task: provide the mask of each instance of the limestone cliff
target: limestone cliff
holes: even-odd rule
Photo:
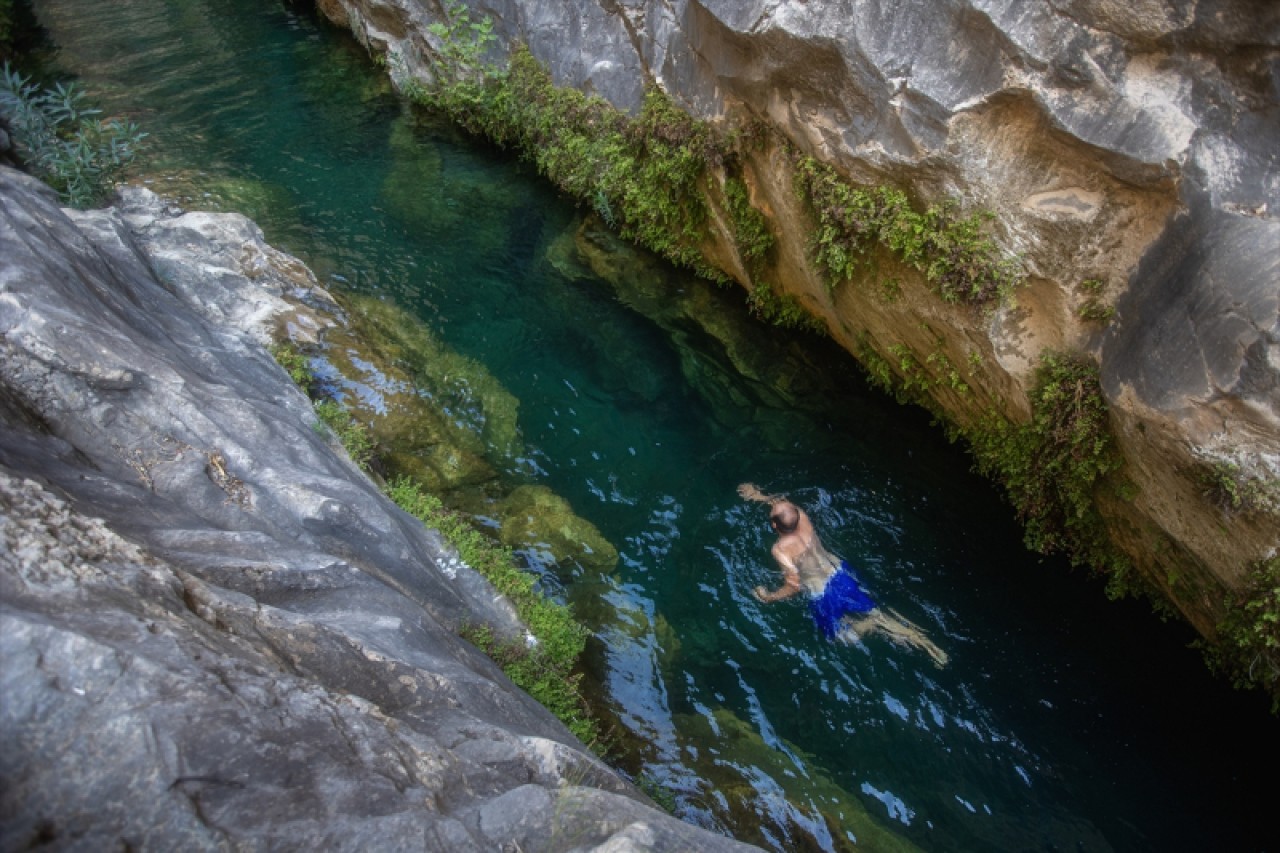
[[[1118,489],[1101,489],[1094,497],[1108,535],[1135,566],[1145,586],[1159,590],[1204,634],[1213,637],[1227,596],[1240,590],[1248,566],[1274,556],[1280,543],[1280,286],[1280,92],[1280,6],[1265,0],[1093,0],[856,2],[852,0],[468,0],[472,15],[493,19],[499,39],[491,57],[524,43],[560,84],[598,93],[623,110],[636,111],[647,85],[656,85],[691,113],[725,127],[767,128],[739,165],[750,199],[777,241],[762,276],[749,270],[725,212],[723,172],[705,182],[714,220],[701,250],[711,263],[746,285],[761,277],[805,307],[847,349],[921,388],[924,402],[956,426],[970,427],[992,412],[1015,423],[1029,419],[1036,368],[1045,352],[1075,353],[1098,365],[1113,436],[1124,459]],[[961,309],[937,299],[918,272],[885,256],[845,283],[830,288],[812,262],[813,217],[793,187],[793,151],[833,165],[854,184],[901,189],[919,207],[951,200],[964,211],[991,211],[991,236],[1025,274],[1013,300],[993,313]],[[430,28],[453,5],[431,0],[318,0],[319,8],[376,52],[390,56],[396,78],[430,80],[442,41]],[[1263,499],[1230,513],[1212,499],[1214,490],[1254,489]]]
[[[76,849],[589,849],[728,850],[746,847],[671,819],[596,760],[560,723],[457,635],[460,626],[486,624],[505,636],[524,637],[509,607],[433,533],[389,502],[332,441],[307,400],[261,345],[276,321],[306,328],[309,309],[284,297],[318,291],[306,266],[266,245],[255,225],[238,215],[183,213],[136,189],[115,210],[61,211],[52,192],[32,179],[0,166],[0,753],[0,847]]]

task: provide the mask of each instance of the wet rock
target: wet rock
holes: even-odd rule
[[[311,279],[302,264],[265,246],[260,232],[241,216],[181,214],[145,193],[130,193],[119,210],[64,212],[41,184],[0,168],[0,620],[0,691],[0,835],[8,846],[198,849],[305,847],[345,849],[568,849],[653,839],[653,849],[736,849],[740,846],[659,813],[579,745],[566,729],[455,633],[464,624],[488,624],[505,636],[523,636],[512,610],[430,532],[396,508],[318,430],[310,403],[260,345],[276,324],[298,315],[282,294]]]
[[[568,502],[543,485],[526,485],[515,489],[496,506],[501,541],[510,548],[533,551],[531,561],[537,564],[559,567],[560,572],[570,574],[574,565],[593,574],[605,574],[615,569],[619,558],[616,548],[589,522],[574,513]]]

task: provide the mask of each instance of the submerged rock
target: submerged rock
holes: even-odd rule
[[[281,296],[314,280],[303,265],[265,245],[257,228],[239,215],[182,214],[144,192],[130,191],[119,210],[60,211],[52,193],[30,178],[0,167],[0,619],[0,691],[0,835],[8,846],[198,849],[304,847],[348,849],[566,849],[603,844],[613,849],[741,849],[740,845],[669,818],[587,753],[565,728],[455,633],[463,625],[488,624],[504,636],[524,636],[510,608],[429,531],[389,502],[317,429],[311,404],[261,346],[276,322],[309,324],[307,313]]]

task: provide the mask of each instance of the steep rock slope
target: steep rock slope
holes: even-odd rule
[[[1206,636],[1214,636],[1228,596],[1242,590],[1249,567],[1276,554],[1280,539],[1280,160],[1280,7],[1262,0],[997,2],[731,0],[468,0],[469,15],[492,18],[499,41],[489,58],[524,43],[561,84],[600,94],[623,110],[638,110],[646,87],[655,84],[691,113],[728,127],[767,129],[740,157],[740,176],[777,243],[763,269],[751,270],[725,209],[722,172],[703,184],[714,213],[702,254],[749,288],[762,281],[797,300],[848,350],[965,431],[993,413],[1015,424],[1031,419],[1038,366],[1047,352],[1069,353],[1097,364],[1123,469],[1092,497],[1108,536],[1147,588],[1160,591]],[[903,189],[918,209],[945,201],[994,214],[988,230],[1026,275],[1013,303],[988,313],[943,304],[920,273],[880,250],[849,280],[830,285],[813,262],[814,217],[794,186],[796,152],[832,165],[855,185]],[[427,0],[317,0],[321,10],[391,62],[393,77],[430,80],[443,43],[430,28],[455,5]],[[1262,497],[1248,506],[1222,507],[1240,489]]]
[[[455,633],[461,625],[483,623],[516,638],[523,631],[508,607],[432,533],[388,502],[317,426],[310,404],[260,345],[273,322],[307,325],[307,309],[282,297],[318,289],[305,266],[263,244],[261,232],[243,217],[171,211],[146,191],[129,191],[118,210],[62,212],[50,190],[12,170],[0,167],[0,683],[0,837],[6,850],[53,842],[62,849],[142,848],[509,849],[745,849],[666,816],[586,752],[561,724]]]

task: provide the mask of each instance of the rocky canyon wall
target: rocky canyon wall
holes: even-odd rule
[[[761,142],[741,156],[741,177],[776,242],[762,277],[803,306],[852,353],[887,366],[898,383],[923,370],[921,401],[963,429],[994,413],[1016,423],[1030,419],[1036,370],[1046,352],[1075,354],[1098,366],[1113,438],[1124,460],[1116,486],[1093,495],[1109,537],[1150,589],[1157,590],[1206,636],[1214,636],[1228,596],[1242,590],[1249,567],[1275,556],[1280,538],[1280,220],[1280,6],[1263,0],[994,2],[738,0],[469,0],[470,15],[494,21],[493,61],[523,43],[560,84],[599,94],[622,110],[637,111],[647,86],[656,85],[688,112],[724,128],[765,127]],[[918,208],[950,201],[963,211],[990,211],[989,234],[1025,275],[1012,300],[993,312],[967,309],[937,299],[920,274],[885,255],[843,284],[831,288],[812,262],[814,218],[793,187],[796,151],[833,166],[854,185],[902,189]],[[390,62],[397,80],[431,80],[442,42],[429,28],[449,13],[435,0],[318,0],[321,10]],[[734,240],[722,192],[724,173],[705,181],[713,218],[703,252],[714,265],[746,285],[754,278]],[[1245,489],[1258,498],[1245,507],[1220,498]]]
[[[487,625],[500,635],[526,638],[510,607],[433,532],[389,502],[325,432],[308,400],[262,346],[278,323],[315,331],[313,305],[326,297],[305,265],[265,244],[257,227],[239,215],[185,213],[133,189],[116,209],[61,211],[51,189],[11,169],[0,166],[0,661],[0,847],[7,849],[411,849],[471,851],[503,849],[753,850],[667,816],[592,756],[562,725],[457,633],[465,625]]]

